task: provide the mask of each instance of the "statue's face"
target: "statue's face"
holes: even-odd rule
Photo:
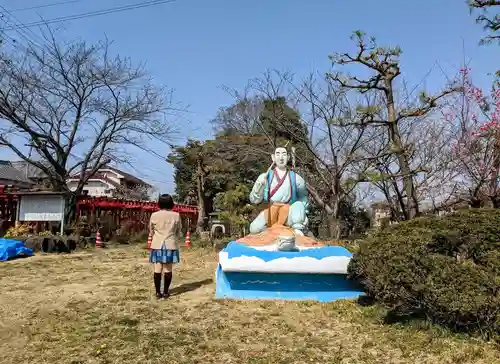
[[[273,161],[277,166],[279,168],[284,168],[287,166],[288,160],[288,154],[286,149],[281,147],[279,147],[278,149],[277,147],[272,157]]]

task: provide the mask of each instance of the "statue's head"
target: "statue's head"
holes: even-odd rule
[[[272,156],[272,160],[276,165],[278,168],[282,169],[286,168],[288,161],[288,153],[285,147],[279,147],[277,148],[276,148],[273,155]]]

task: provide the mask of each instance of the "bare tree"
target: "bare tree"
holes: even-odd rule
[[[456,190],[456,183],[454,179],[456,173],[451,166],[451,162],[454,158],[449,141],[451,135],[447,124],[437,114],[429,117],[408,119],[400,124],[400,133],[402,142],[405,146],[409,165],[414,174],[413,180],[416,200],[419,205],[419,210],[426,208],[426,203],[429,209],[438,209],[442,202],[448,200]],[[367,177],[384,197],[387,201],[391,212],[391,219],[395,221],[403,220],[408,218],[406,214],[408,201],[402,176],[398,173],[399,169],[397,157],[390,149],[390,138],[383,128],[376,128],[383,133],[365,145],[367,154],[376,157],[376,162],[369,167],[366,173]]]
[[[328,78],[313,73],[307,78],[296,82],[292,73],[273,70],[265,72],[261,77],[252,79],[244,92],[245,98],[239,100],[235,105],[245,106],[249,104],[244,101],[251,99],[263,103],[267,100],[286,100],[286,105],[280,102],[268,102],[258,109],[259,114],[239,110],[238,114],[247,117],[231,117],[218,124],[225,127],[231,122],[230,129],[234,128],[241,133],[252,133],[264,135],[271,146],[275,146],[277,137],[287,139],[296,150],[296,165],[292,165],[306,178],[308,191],[316,205],[325,212],[330,222],[330,234],[338,238],[342,233],[343,206],[352,204],[358,184],[366,180],[363,172],[373,159],[363,153],[362,144],[376,135],[369,135],[368,130],[362,122],[357,122],[351,119],[357,115],[350,105],[348,95]],[[232,95],[241,95],[235,91]]]
[[[355,31],[352,38],[356,43],[357,51],[352,54],[346,53],[337,53],[331,56],[334,67],[341,66],[360,66],[372,74],[366,78],[344,74],[337,71],[333,72],[329,75],[333,82],[346,89],[353,90],[363,94],[376,92],[383,101],[381,105],[358,105],[358,117],[364,123],[383,130],[387,136],[387,143],[381,155],[378,171],[385,181],[389,179],[394,186],[401,180],[403,188],[400,195],[390,196],[397,198],[402,208],[401,212],[405,219],[411,219],[419,214],[419,199],[416,187],[416,182],[422,170],[412,167],[411,160],[411,155],[415,149],[403,136],[403,129],[409,125],[406,121],[414,119],[423,119],[437,109],[439,101],[455,91],[451,86],[435,96],[422,93],[418,105],[405,104],[397,106],[396,80],[401,73],[399,59],[402,50],[398,47],[385,48],[378,45],[373,37],[369,39],[362,31]]]
[[[451,135],[449,126],[437,113],[424,118],[423,120],[408,120],[412,122],[412,129],[405,131],[405,145],[412,145],[412,150],[410,156],[410,162],[413,170],[422,171],[415,177],[415,187],[417,194],[418,202],[427,204],[427,208],[436,211],[454,196],[457,190],[457,184],[456,180],[457,172],[451,167],[454,159],[455,155],[449,141]]]
[[[356,120],[357,116],[350,102],[349,91],[344,89],[333,83],[329,77],[315,76],[311,74],[296,88],[300,101],[300,107],[302,111],[302,121],[308,130],[307,137],[300,141],[306,152],[306,160],[299,156],[306,168],[302,168],[309,180],[308,189],[316,204],[324,209],[330,219],[330,233],[337,238],[341,236],[344,213],[343,208],[354,203],[360,184],[367,181],[366,174],[367,169],[372,165],[374,158],[366,153],[363,147],[374,138],[378,138],[378,131],[369,129],[361,120]]]
[[[0,126],[0,144],[9,148],[21,159],[37,167],[47,175],[54,189],[70,193],[66,184],[67,177],[78,172],[80,177],[76,190],[72,193],[69,214],[70,219],[76,197],[82,190],[88,179],[102,167],[111,162],[128,164],[134,149],[140,149],[161,156],[163,151],[157,151],[152,146],[153,142],[168,143],[172,137],[173,127],[166,119],[176,111],[171,105],[170,92],[162,88],[155,87],[142,66],[135,67],[129,59],[111,55],[108,40],[93,45],[85,42],[59,43],[51,32],[45,36],[46,44],[42,46],[31,44],[24,48],[20,48],[6,61],[1,61],[0,96],[0,115],[3,120]],[[28,153],[21,145],[27,145],[34,153]]]

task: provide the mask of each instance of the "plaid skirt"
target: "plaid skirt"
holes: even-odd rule
[[[180,262],[180,257],[178,249],[173,250],[167,249],[164,242],[161,249],[151,249],[149,261],[151,263],[174,264]]]

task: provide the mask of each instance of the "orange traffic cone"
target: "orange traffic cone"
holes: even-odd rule
[[[151,249],[152,238],[152,234],[150,232],[149,234],[147,244],[147,249]]]
[[[186,236],[185,241],[185,245],[186,247],[190,247],[191,245],[190,233],[188,230]]]
[[[102,248],[102,245],[100,233],[99,229],[98,228],[96,235],[96,240],[95,247],[98,248]]]

